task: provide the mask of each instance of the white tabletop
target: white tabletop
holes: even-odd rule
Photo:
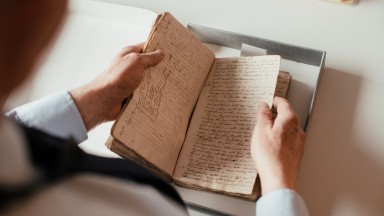
[[[183,21],[246,34],[327,51],[326,67],[321,80],[313,117],[308,128],[305,153],[302,162],[299,180],[301,193],[308,205],[311,215],[382,215],[384,211],[383,203],[384,197],[384,132],[382,126],[384,122],[384,102],[382,94],[384,93],[384,0],[362,0],[356,5],[343,5],[320,0],[250,0],[234,1],[212,0],[177,1],[167,0],[160,1],[152,0],[143,1],[139,0],[121,1],[114,1],[157,11],[170,11],[177,18]]]
[[[212,0],[208,1],[198,0],[191,1],[183,0],[174,1],[168,0],[159,1],[153,0],[109,0],[107,1],[146,8],[157,12],[168,11],[184,23],[188,22],[255,36],[306,47],[327,51],[326,65],[319,87],[314,112],[307,133],[306,147],[299,176],[300,192],[308,205],[311,215],[382,215],[384,211],[382,203],[384,198],[384,133],[381,126],[384,122],[384,101],[381,95],[384,89],[384,60],[382,53],[384,49],[384,0],[362,0],[356,5],[343,5],[320,0],[250,0],[234,1]],[[59,85],[39,86],[39,92],[33,94],[41,96],[61,86]],[[133,42],[138,42],[150,29],[146,29],[134,36]],[[86,81],[87,76],[73,81],[67,88],[76,86]],[[106,64],[109,60],[106,56],[112,56],[112,52],[103,54],[104,62],[98,64]],[[113,41],[107,46],[115,46],[117,52],[120,41]],[[107,135],[110,125],[104,125],[101,130]],[[46,79],[65,79],[65,77],[50,77]],[[203,215],[203,213],[192,211],[193,215]],[[93,23],[87,17],[84,22]],[[98,35],[98,41],[105,35]],[[75,38],[74,42],[81,39]]]

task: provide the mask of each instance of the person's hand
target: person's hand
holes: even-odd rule
[[[156,65],[161,62],[164,57],[164,53],[161,49],[150,53],[142,53],[144,44],[138,44],[138,45],[126,47],[116,56],[109,67],[93,81],[85,85],[70,91],[70,93],[78,108],[88,131],[90,130],[99,124],[116,119],[122,107],[122,102],[133,93],[133,92],[140,84],[143,78],[145,69]]]
[[[273,103],[277,110],[277,116],[275,120],[273,120],[271,111],[267,104],[261,104],[258,109],[256,117],[256,124],[252,138],[251,149],[251,154],[254,161],[261,180],[262,193],[265,194],[274,190],[282,188],[289,188],[297,191],[297,178],[299,165],[303,152],[305,135],[299,124],[298,118],[288,101],[282,98],[276,97],[275,98]]]

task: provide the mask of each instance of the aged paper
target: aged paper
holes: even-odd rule
[[[298,115],[300,120],[300,125],[304,128],[306,124],[308,118],[308,114],[312,101],[313,93],[317,85],[320,67],[311,65],[285,59],[281,58],[280,70],[289,72],[292,77],[289,87],[289,91],[285,97],[289,100],[295,111]],[[257,55],[261,55],[264,53],[259,52],[260,48],[252,46],[246,44],[242,44],[242,49],[246,49],[241,51],[241,56]]]
[[[275,91],[275,96],[286,98],[290,84],[291,79],[292,77],[289,72],[284,71],[280,71],[278,76],[277,83]],[[252,56],[262,56],[267,55],[267,50],[254,46],[253,46],[243,43],[241,47],[241,54],[239,54],[243,57]]]
[[[183,146],[174,176],[175,181],[186,183],[215,190],[220,190],[231,193],[251,194],[256,178],[257,173],[250,155],[250,143],[255,121],[255,113],[260,102],[267,102],[270,106],[273,99],[279,68],[280,56],[260,56],[258,57],[228,58],[220,58],[216,59],[204,86],[193,115],[184,146]]]
[[[214,54],[204,45],[190,34],[187,29],[183,26],[173,17],[168,13],[164,13],[157,21],[146,46],[146,52],[150,52],[160,48],[164,50],[166,55],[163,61],[155,67],[147,69],[145,78],[140,86],[134,93],[133,97],[120,117],[113,130],[113,136],[138,154],[169,174],[172,175],[177,158],[184,140],[190,117],[200,92],[214,59]]]
[[[289,72],[281,71],[280,71],[278,75],[278,77],[275,92],[275,96],[282,97],[282,98],[286,98],[290,84],[291,78],[292,78]]]
[[[214,53],[216,58],[233,57],[239,57],[241,52],[241,50],[228,47],[218,45],[209,43],[203,43]]]

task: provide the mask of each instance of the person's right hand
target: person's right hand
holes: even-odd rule
[[[129,97],[140,84],[144,76],[144,69],[155,66],[161,62],[165,55],[164,51],[160,50],[143,54],[144,44],[142,43],[133,46],[125,47],[114,59],[108,68],[95,79],[87,84],[70,91],[70,93],[79,110],[87,130],[90,130],[96,126],[104,122],[115,120],[122,108],[122,104],[125,98]]]
[[[289,188],[297,191],[297,178],[299,166],[303,151],[305,135],[300,126],[298,118],[296,114],[287,100],[276,96],[273,103],[277,110],[277,116],[275,120],[273,120],[271,111],[267,104],[261,104],[258,109],[256,117],[256,124],[252,138],[251,149],[251,155],[256,164],[256,168],[260,176],[262,191],[263,194],[282,188]]]

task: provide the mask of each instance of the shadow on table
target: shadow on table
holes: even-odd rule
[[[323,215],[349,215],[353,213],[355,215],[378,215],[384,212],[384,205],[382,205],[384,198],[384,167],[361,150],[364,143],[360,143],[354,134],[354,126],[356,123],[354,118],[362,83],[362,78],[345,72],[327,68],[325,68],[319,85],[319,89],[314,111],[307,133],[306,147],[304,156],[302,161],[299,179],[300,190],[307,204],[312,216]],[[350,212],[357,209],[362,212]]]

